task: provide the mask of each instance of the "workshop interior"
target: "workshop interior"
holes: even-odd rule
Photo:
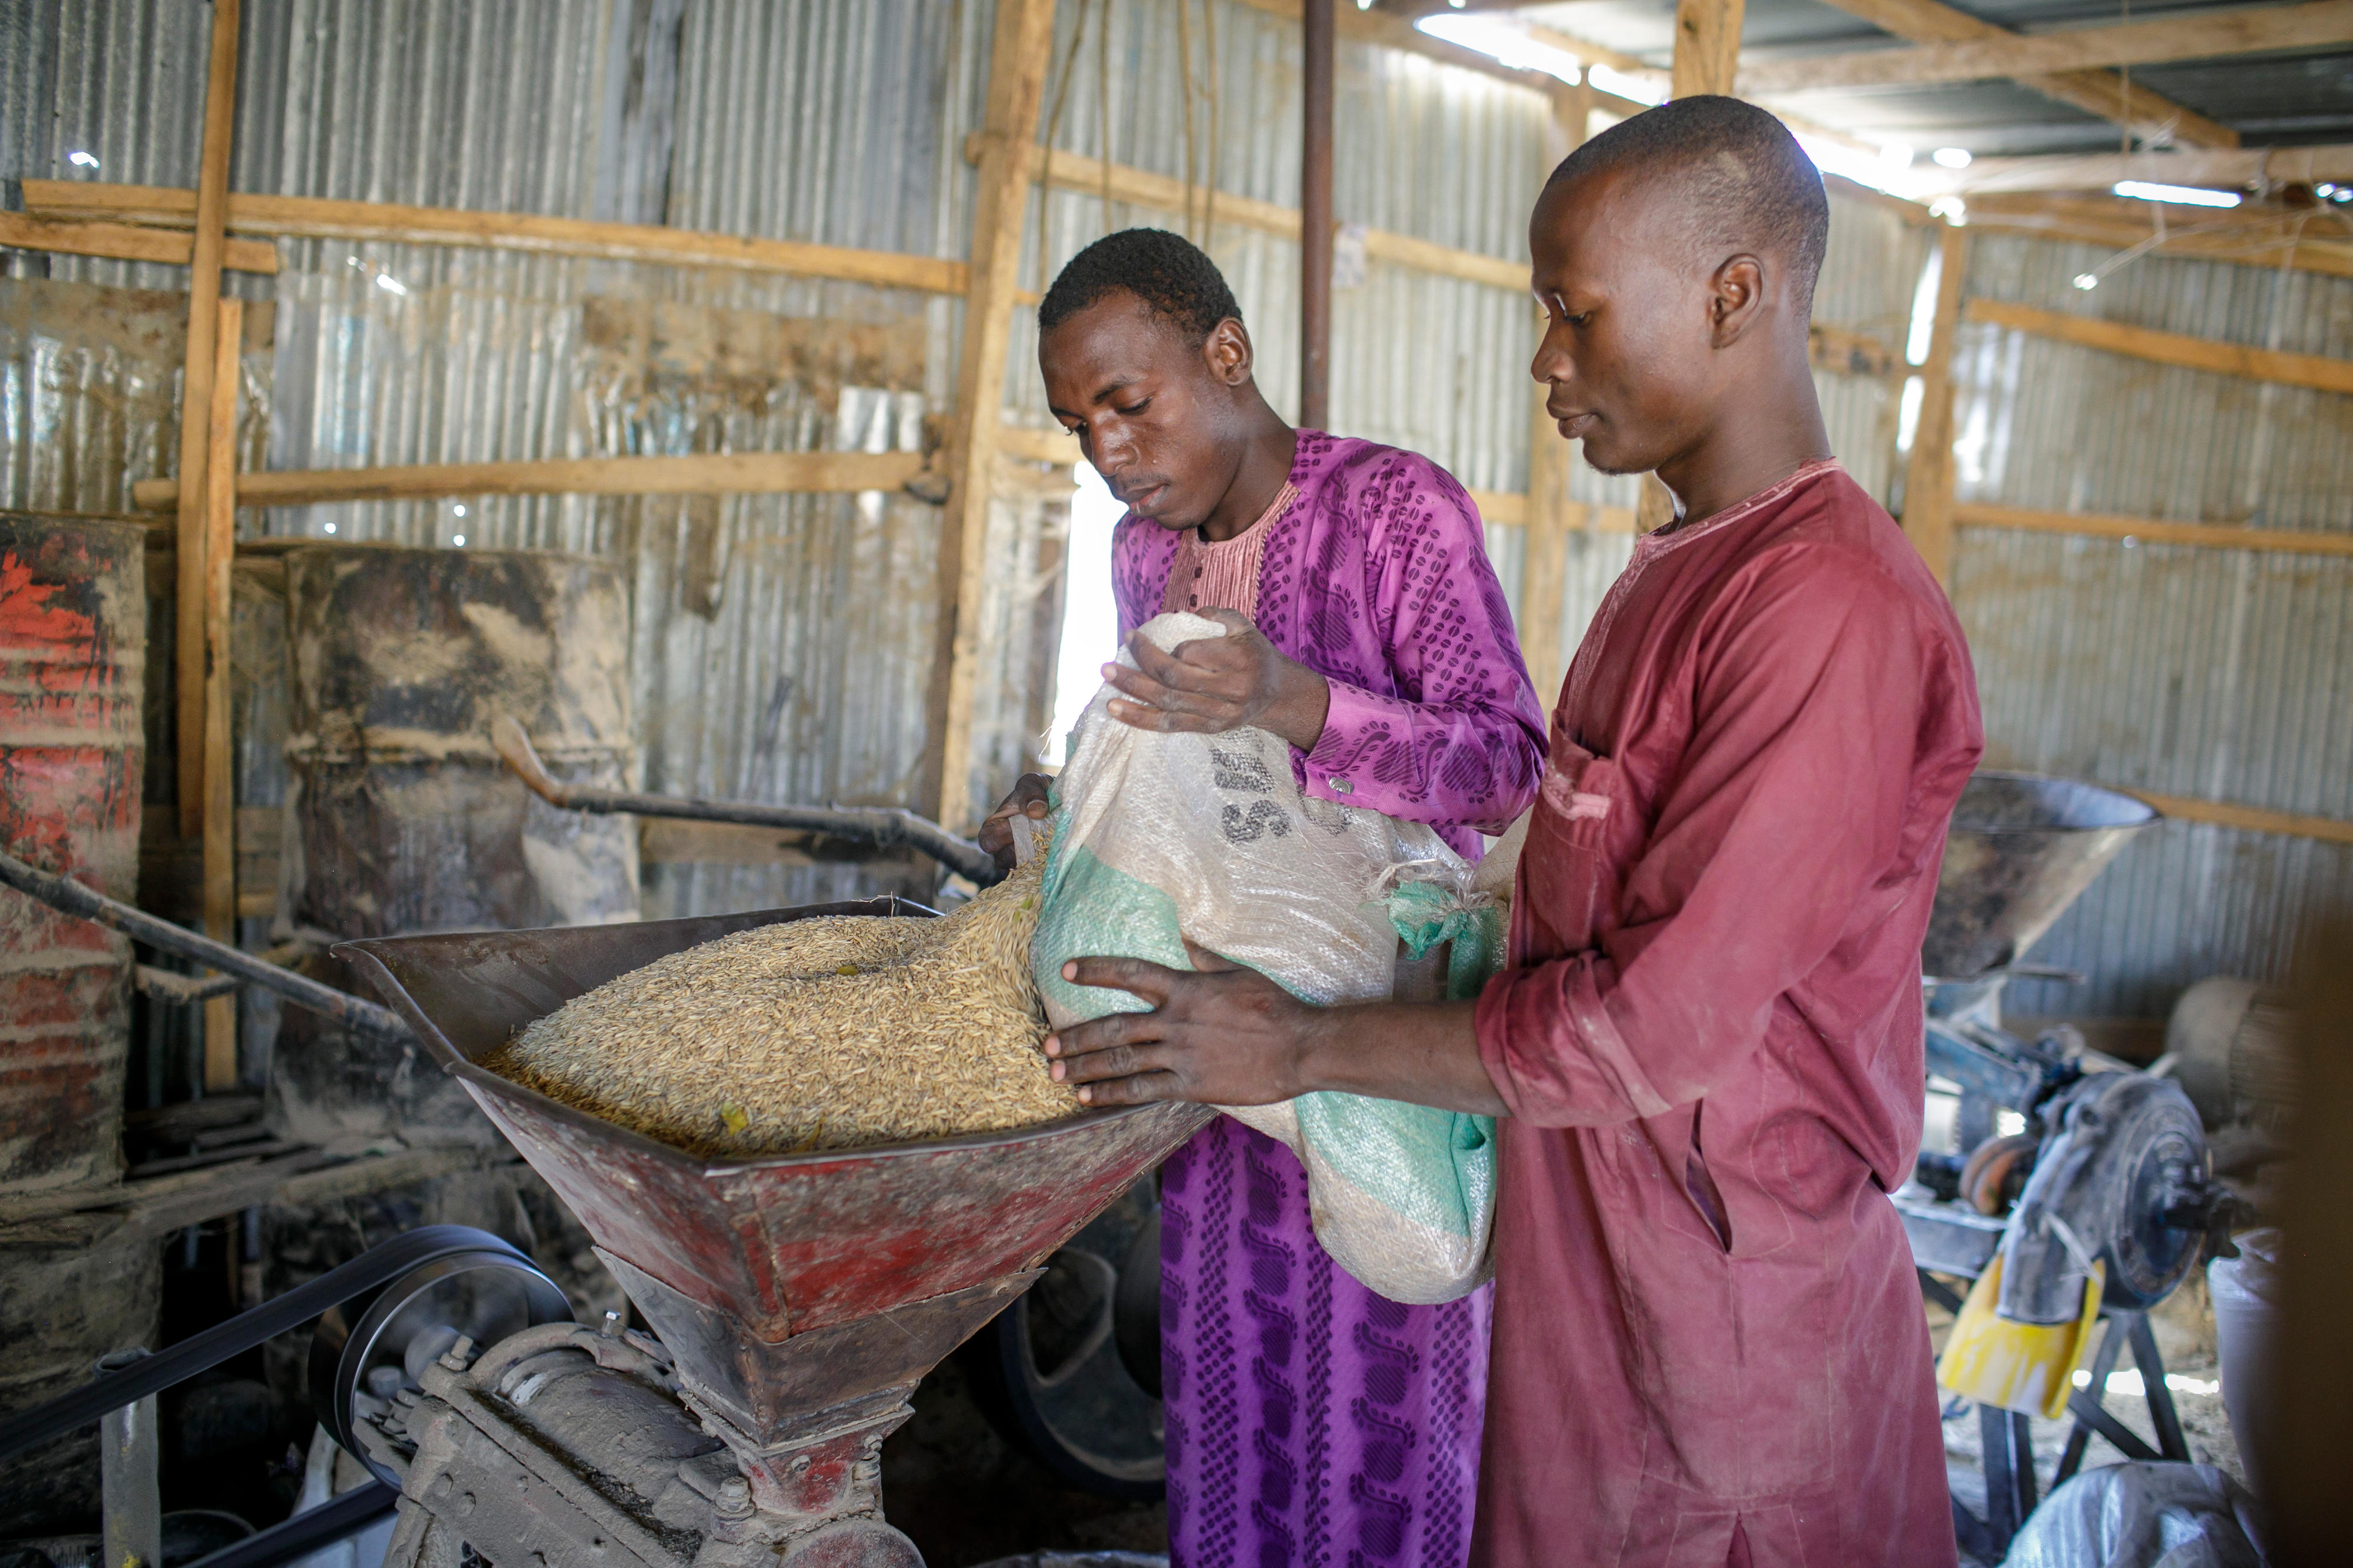
[[[1124,230],[1181,235],[1231,284],[1265,401],[1284,424],[1420,454],[1449,477],[1542,714],[1681,515],[1660,477],[1592,468],[1546,402],[1529,215],[1563,158],[1665,104],[1725,94],[1767,110],[1821,173],[1830,224],[1804,348],[1831,451],[1919,560],[1967,639],[1984,748],[1951,810],[1919,955],[1918,1150],[1890,1184],[1935,1364],[1954,1562],[2040,1567],[2353,1562],[2353,1373],[2345,1328],[2353,1260],[2353,4],[1961,0],[0,0],[0,1568],[1134,1568],[1187,1561],[1177,1463],[1176,1161],[1225,1115],[1208,1103],[1081,1104],[1039,1054],[1060,994],[1030,969],[1084,875],[1130,877],[1070,795],[1097,779],[1134,529],[1038,370],[1064,269]],[[1482,835],[1500,883],[1419,827],[1364,900],[1389,997],[1465,1000],[1508,955],[1543,833]],[[914,1065],[889,1106],[709,1044],[764,1008]],[[982,839],[1023,774],[1055,781],[1057,815],[1012,821],[1009,856]],[[1346,1173],[1303,1110],[1283,1123],[1319,1205]],[[1306,822],[1339,821],[1350,784],[1294,745]],[[1486,1290],[1482,1208],[1449,1292]]]

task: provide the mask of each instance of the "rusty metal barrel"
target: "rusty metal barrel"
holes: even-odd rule
[[[550,770],[568,784],[625,788],[630,749],[628,589],[618,570],[605,562],[550,552],[324,546],[296,551],[286,558],[290,699],[288,813],[280,911],[298,932],[339,940],[454,931],[607,923],[638,918],[635,820],[565,812],[539,800],[504,763],[491,743],[491,723],[504,715],[522,723]],[[290,1009],[272,1061],[269,1114],[283,1135],[326,1147],[348,1147],[394,1136],[410,1144],[495,1143],[498,1137],[454,1083],[408,1047],[350,1034]],[[317,959],[318,977],[345,989],[365,990],[336,960]]]
[[[145,624],[143,530],[130,522],[0,511],[0,842],[17,858],[126,901],[135,895],[142,781]],[[118,1180],[129,1030],[132,954],[128,940],[0,889],[0,1192],[17,1192]]]

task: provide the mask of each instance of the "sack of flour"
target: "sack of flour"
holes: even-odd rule
[[[1071,759],[1055,783],[1053,835],[1031,964],[1050,1020],[1057,1026],[1147,1005],[1129,992],[1076,986],[1061,978],[1061,964],[1077,956],[1128,956],[1189,969],[1183,939],[1268,975],[1303,1001],[1325,1005],[1388,999],[1398,987],[1401,956],[1442,963],[1444,978],[1432,994],[1472,996],[1502,960],[1502,913],[1493,894],[1474,888],[1474,870],[1427,826],[1303,795],[1293,773],[1288,742],[1254,727],[1212,735],[1144,731],[1109,718],[1107,686],[1081,718]],[[1364,1284],[1396,1301],[1424,1304],[1461,1297],[1485,1279],[1495,1191],[1493,1119],[1345,1094],[1318,1092],[1273,1106],[1227,1108],[1229,1115],[1291,1147],[1307,1171],[1314,1230],[1331,1258]],[[1142,633],[1163,649],[1227,634],[1219,623],[1180,612],[1149,621]]]

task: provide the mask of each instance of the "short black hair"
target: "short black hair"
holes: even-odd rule
[[[1049,331],[1116,289],[1132,293],[1152,311],[1178,328],[1193,344],[1200,344],[1225,319],[1240,320],[1240,310],[1223,275],[1207,254],[1180,235],[1155,228],[1133,228],[1107,235],[1082,250],[1062,269],[1042,299],[1037,314],[1040,332]]]
[[[1694,240],[1778,258],[1790,267],[1799,303],[1809,310],[1827,246],[1830,207],[1820,171],[1783,123],[1765,110],[1729,96],[1700,95],[1672,100],[1620,121],[1576,149],[1552,174],[1547,189],[1594,173],[1643,165],[1681,182],[1702,227]]]

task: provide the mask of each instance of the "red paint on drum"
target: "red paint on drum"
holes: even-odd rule
[[[135,894],[143,756],[144,530],[135,523],[0,513],[0,843],[16,857],[127,901]],[[63,916],[15,891],[0,888],[0,1192],[114,1181],[119,1175],[132,958],[129,942],[88,921]]]

